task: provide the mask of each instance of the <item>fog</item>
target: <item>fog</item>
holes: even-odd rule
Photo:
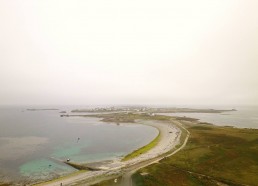
[[[92,1],[78,0],[0,0],[0,105],[28,105],[53,104],[71,105],[135,104],[165,104],[169,105],[192,104],[205,105],[218,104],[229,105],[254,104],[258,103],[258,0],[185,0],[181,1],[167,0],[156,1],[150,0],[96,0]]]

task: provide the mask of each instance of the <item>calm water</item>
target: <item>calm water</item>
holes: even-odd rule
[[[68,158],[75,162],[90,162],[116,158],[126,154],[150,142],[159,133],[156,129],[151,127],[135,124],[124,124],[120,125],[112,124],[108,124],[100,121],[96,118],[69,117],[60,117],[60,110],[54,111],[27,111],[26,108],[12,108],[0,108],[0,180],[4,181],[13,180],[22,180],[26,179],[31,180],[43,179],[76,171],[76,170],[62,163],[58,160],[65,160]]]
[[[206,108],[225,109],[230,109],[234,108],[238,110],[236,111],[220,113],[178,113],[164,114],[162,115],[179,116],[184,116],[188,117],[197,118],[201,120],[199,121],[208,122],[216,125],[223,126],[232,126],[240,128],[258,128],[258,107],[250,107],[252,106],[246,107],[217,107],[212,106]]]

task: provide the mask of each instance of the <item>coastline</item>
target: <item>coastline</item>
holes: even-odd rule
[[[225,138],[232,141],[233,146],[235,144],[234,140],[239,140],[242,144],[246,139],[246,143],[253,139],[257,132],[258,129],[253,129],[241,128],[230,126],[218,126],[218,125],[201,121],[192,117],[180,116],[170,116],[155,114],[151,115],[142,113],[113,113],[111,114],[99,114],[87,116],[85,115],[73,115],[67,116],[84,117],[95,117],[102,121],[109,123],[116,123],[118,126],[120,122],[126,125],[127,121],[133,121],[129,124],[140,124],[154,127],[159,131],[158,135],[164,134],[159,130],[159,126],[163,127],[169,124],[179,129],[181,133],[177,134],[178,142],[171,151],[165,152],[162,148],[158,150],[162,154],[152,158],[150,156],[145,159],[143,155],[121,163],[122,157],[120,157],[114,160],[97,162],[91,164],[90,166],[97,167],[97,170],[79,171],[74,174],[73,173],[65,175],[49,181],[39,183],[36,185],[60,185],[60,183],[71,185],[78,184],[89,185],[99,183],[98,186],[103,185],[99,182],[111,179],[114,183],[114,179],[120,178],[124,179],[125,175],[130,181],[132,176],[138,169],[141,175],[143,173],[142,177],[152,169],[145,166],[151,165],[151,167],[156,167],[165,162],[167,163],[172,162],[180,162],[181,159],[176,160],[173,158],[181,157],[187,159],[189,159],[187,164],[179,164],[177,168],[183,171],[189,168],[183,166],[188,165],[194,160],[189,157],[196,155],[192,152],[198,151],[200,148],[204,154],[211,150],[218,149],[212,153],[219,153],[222,144],[226,143],[220,143],[220,138]],[[192,139],[201,133],[210,134],[207,136],[201,135],[200,138],[207,138],[211,133],[214,137],[208,140],[211,141],[204,140],[205,145],[200,145],[200,142]],[[229,151],[229,156],[242,154],[231,146],[222,150]],[[128,154],[128,155],[132,154],[153,142],[157,137],[157,135],[154,139],[144,146]],[[208,174],[205,172],[201,175],[210,179]],[[250,133],[250,136],[245,137],[245,139],[239,139]],[[154,147],[150,150],[149,155],[153,152]],[[27,182],[28,185],[34,185],[31,180],[30,184]],[[249,152],[250,149],[246,149],[246,152]],[[199,155],[193,158],[200,158]],[[231,169],[225,169],[225,171],[229,171]],[[226,134],[225,131],[231,131]],[[173,155],[172,159],[168,158]],[[188,155],[184,153],[188,151]],[[237,152],[230,152],[234,150]],[[225,176],[219,175],[223,178]],[[189,169],[190,172],[194,171]],[[189,132],[189,130],[191,133],[191,137]],[[143,154],[149,154],[147,152]],[[251,143],[247,145],[252,145]],[[140,169],[144,167],[147,168]],[[211,143],[215,142],[215,144]]]
[[[126,161],[121,161],[122,159],[114,160],[110,162],[102,162],[104,163],[99,162],[95,164],[90,164],[96,169],[100,169],[97,171],[89,171],[80,173],[73,176],[69,174],[61,178],[54,180],[37,184],[36,185],[41,186],[46,185],[51,186],[60,185],[60,183],[67,185],[84,180],[91,180],[97,177],[106,176],[119,175],[121,174],[121,170],[130,167],[132,167],[138,164],[158,157],[163,154],[167,153],[173,149],[180,143],[180,139],[181,131],[176,125],[166,122],[154,120],[148,120],[150,121],[142,120],[137,120],[136,123],[145,125],[150,126],[156,128],[159,132],[159,139],[157,144],[147,151],[133,158]],[[153,140],[146,145],[147,147]],[[144,147],[143,145],[140,149]]]
[[[173,157],[168,156],[156,164],[140,169],[136,173],[131,175],[133,181],[137,185],[169,185],[173,182],[173,185],[209,185],[213,186],[220,185],[257,185],[258,181],[257,173],[258,171],[257,147],[258,133],[258,129],[247,129],[219,126],[189,121],[179,121],[189,132],[189,139],[183,150],[175,154],[172,153]],[[104,184],[99,184],[99,186],[108,186]]]
[[[139,148],[124,156],[122,160],[120,161],[127,161],[140,155],[141,154],[146,152],[150,150],[157,145],[157,142],[158,144],[161,136],[160,132],[161,133],[159,129],[156,129],[159,131],[157,136],[150,142],[144,146],[143,146]]]

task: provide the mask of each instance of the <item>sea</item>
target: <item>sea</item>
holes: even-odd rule
[[[86,163],[118,159],[134,150],[147,144],[158,135],[158,130],[152,127],[138,124],[124,124],[108,123],[100,121],[100,118],[84,117],[60,117],[62,111],[66,111],[69,115],[71,110],[90,107],[68,106],[41,106],[37,107],[33,106],[0,106],[0,182],[8,182],[10,181],[20,183],[36,182],[49,179],[78,171],[62,162],[69,159],[73,162],[78,163]],[[258,106],[204,106],[184,106],[188,108],[229,109],[236,109],[236,111],[231,111],[220,113],[162,113],[166,115],[191,117],[200,119],[200,121],[210,123],[221,126],[231,126],[241,128],[258,128]],[[51,107],[58,110],[27,110],[30,109],[50,109]]]
[[[162,115],[188,117],[200,119],[198,120],[202,122],[207,122],[215,125],[222,126],[230,126],[240,128],[253,128],[258,129],[258,106],[217,106],[219,105],[214,106],[210,105],[212,106],[184,106],[184,108],[208,109],[230,110],[234,109],[237,111],[230,111],[219,113],[162,113]]]
[[[70,112],[73,108],[62,107],[56,108],[59,110],[26,110],[34,107],[9,107],[0,107],[0,182],[14,182],[21,183],[36,182],[76,172],[77,170],[62,162],[68,159],[72,162],[79,163],[86,163],[117,159],[147,144],[155,138],[158,134],[158,130],[152,127],[136,124],[124,124],[108,123],[100,121],[100,118],[84,117],[60,117],[62,111]],[[53,107],[39,107],[44,109]]]

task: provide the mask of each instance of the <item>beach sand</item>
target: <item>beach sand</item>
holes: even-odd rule
[[[103,161],[103,163],[99,162],[95,164],[95,168],[102,170],[97,171],[92,171],[86,172],[73,176],[69,177],[69,176],[62,179],[54,180],[50,182],[40,184],[40,185],[55,186],[60,186],[61,182],[64,185],[70,185],[77,182],[84,180],[93,180],[97,177],[102,176],[108,177],[109,176],[121,174],[121,169],[131,166],[136,165],[144,161],[152,159],[172,150],[177,145],[180,143],[180,139],[181,131],[177,126],[170,123],[158,121],[137,120],[136,124],[141,124],[146,125],[157,128],[160,133],[160,138],[158,144],[150,150],[134,158],[127,161],[121,161],[122,158],[111,161]],[[92,163],[91,166],[94,166]]]

